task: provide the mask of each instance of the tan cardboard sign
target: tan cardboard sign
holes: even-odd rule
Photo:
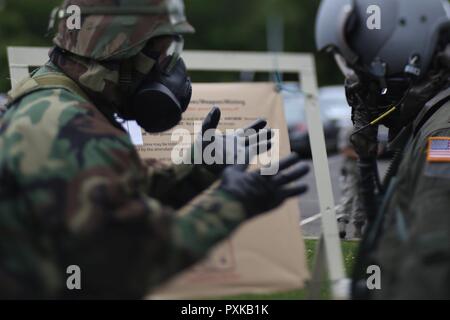
[[[167,299],[172,298],[195,298],[253,293],[264,293],[301,288],[309,275],[306,265],[303,239],[299,225],[300,216],[297,198],[287,202],[281,207],[265,215],[246,223],[235,232],[230,239],[225,241],[212,250],[208,258],[186,271],[178,275],[161,288],[150,294],[149,298]],[[274,146],[271,152],[280,152],[280,158],[290,153],[286,122],[284,116],[282,98],[272,83],[228,83],[226,84],[195,84],[192,101],[179,127],[194,132],[194,122],[203,120],[214,104],[219,106],[222,112],[222,116],[219,126],[219,130],[243,128],[258,118],[266,118],[271,129],[279,129],[279,144]],[[142,157],[160,159],[170,164],[172,150],[180,145],[178,141],[171,141],[172,130],[164,133],[154,135],[144,134],[143,138],[144,146],[137,147]]]

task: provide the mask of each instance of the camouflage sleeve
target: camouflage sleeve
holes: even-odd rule
[[[244,210],[239,203],[227,195],[216,190],[206,196],[196,205],[186,209],[183,215],[148,195],[145,169],[125,132],[112,126],[94,106],[75,100],[74,96],[63,90],[47,90],[30,95],[25,99],[6,130],[4,144],[8,149],[6,153],[11,157],[9,170],[15,175],[22,191],[11,204],[10,209],[22,211],[15,215],[19,223],[23,223],[23,216],[29,217],[29,222],[22,225],[35,239],[30,245],[29,254],[17,256],[11,243],[11,257],[19,260],[26,255],[35,263],[27,264],[38,270],[32,273],[41,280],[34,281],[36,295],[41,298],[45,291],[48,297],[78,294],[85,298],[139,298],[171,276],[201,259],[213,245],[227,237],[245,218]],[[82,273],[82,290],[78,292],[66,290],[66,268],[70,265],[78,265]],[[18,240],[18,247],[24,242]],[[25,205],[19,206],[18,200]]]
[[[202,192],[211,186],[219,177],[200,165],[186,165],[188,164],[170,166],[162,164],[156,160],[147,160],[145,163],[147,167],[148,176],[149,180],[148,189],[149,194],[163,203],[177,209],[183,206]]]

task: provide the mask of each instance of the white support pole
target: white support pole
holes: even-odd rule
[[[338,299],[346,299],[347,297],[343,296],[340,289],[342,281],[345,281],[345,273],[338,229],[329,167],[325,141],[318,100],[318,90],[314,59],[311,55],[309,64],[313,69],[308,71],[300,70],[299,74],[301,81],[303,91],[305,95],[305,103],[309,134],[311,148],[316,182],[320,206],[325,253],[327,260],[329,277],[331,281],[332,285],[333,296]]]
[[[38,67],[43,65],[47,62],[48,58],[48,54],[49,48],[35,47],[7,47],[7,53],[9,62],[9,66],[11,81],[11,87],[13,88],[23,79],[29,75],[29,67]]]

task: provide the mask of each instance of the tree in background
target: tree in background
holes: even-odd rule
[[[51,36],[46,37],[48,22],[48,18],[53,7],[59,4],[60,0],[5,0],[5,5],[2,11],[0,11],[0,92],[8,91],[10,87],[8,64],[6,50],[6,46],[47,46],[51,45]]]
[[[314,37],[314,25],[316,12],[320,1],[316,0],[301,1],[297,0],[247,0],[243,1],[233,0],[185,0],[189,20],[196,27],[197,33],[186,38],[187,49],[212,50],[267,51],[266,24],[269,16],[280,16],[284,24],[285,35],[284,40],[284,51],[291,52],[315,52]],[[61,0],[6,0],[4,8],[0,13],[0,92],[4,92],[10,89],[9,73],[6,52],[6,46],[51,46],[52,35],[46,36],[49,16],[52,8],[60,4]],[[328,57],[317,55],[317,68],[321,85],[337,83],[342,83],[342,79],[334,64]],[[224,81],[237,80],[230,75],[210,73],[206,74],[195,73],[193,77],[194,81]]]

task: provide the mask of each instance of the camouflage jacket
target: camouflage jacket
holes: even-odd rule
[[[218,190],[205,194],[195,206],[185,207],[188,202],[211,185],[217,178],[200,166],[187,166],[162,167],[142,163],[127,134],[108,120],[95,105],[64,89],[55,88],[36,91],[15,102],[0,121],[0,298],[60,298],[71,297],[94,298],[140,298],[174,274],[203,258],[211,247],[228,236],[245,218],[243,207],[235,200]],[[81,291],[71,291],[66,288],[67,267],[75,264],[81,268]],[[36,73],[60,72],[54,65],[48,64]]]

